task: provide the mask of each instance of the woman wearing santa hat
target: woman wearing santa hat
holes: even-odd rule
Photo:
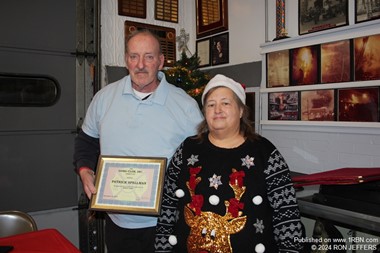
[[[203,112],[206,119],[199,125],[197,135],[188,138],[178,147],[169,164],[166,175],[161,212],[157,225],[156,252],[185,252],[194,253],[209,252],[238,253],[255,252],[259,253],[298,252],[302,250],[304,233],[294,189],[291,181],[289,168],[280,152],[269,140],[255,133],[252,122],[248,120],[249,110],[245,103],[246,98],[245,91],[241,84],[223,75],[216,75],[206,86],[202,95]]]

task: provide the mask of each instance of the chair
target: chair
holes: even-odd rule
[[[34,220],[29,214],[19,211],[15,211],[11,210],[13,211],[0,211],[0,237],[4,237],[19,234],[28,232],[37,231],[37,226]]]

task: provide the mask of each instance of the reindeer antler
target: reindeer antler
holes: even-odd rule
[[[192,202],[187,204],[188,207],[192,210],[198,215],[201,213],[201,209],[203,205],[203,195],[195,195],[195,189],[197,185],[201,180],[201,177],[197,177],[197,174],[201,171],[202,167],[201,166],[193,168],[190,168],[190,177],[189,181],[186,182],[186,185],[190,193],[191,199],[192,197]]]
[[[232,189],[234,192],[235,198],[231,198],[229,201],[225,201],[226,210],[226,214],[225,217],[232,217],[234,218],[239,217],[242,215],[242,211],[238,210],[244,208],[244,203],[240,203],[240,200],[242,196],[245,192],[246,188],[243,184],[243,179],[245,175],[244,171],[237,171],[237,170],[233,168],[232,170],[232,174],[230,174],[230,180],[229,185]]]

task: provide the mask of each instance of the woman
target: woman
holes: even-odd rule
[[[206,86],[202,97],[204,120],[198,128],[198,135],[186,139],[177,149],[168,167],[164,189],[162,209],[157,225],[156,252],[184,252],[195,253],[208,252],[212,253],[281,252],[299,252],[302,247],[300,242],[303,235],[303,227],[300,220],[300,215],[288,167],[280,153],[273,144],[266,139],[256,134],[248,118],[248,108],[245,104],[245,92],[242,86],[233,80],[222,75],[216,75]]]

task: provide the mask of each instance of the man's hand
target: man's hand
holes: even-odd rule
[[[82,183],[83,189],[89,199],[91,199],[92,194],[96,194],[96,189],[94,184],[95,180],[95,175],[93,171],[89,168],[83,167],[79,169],[79,173],[78,173],[81,179]]]

